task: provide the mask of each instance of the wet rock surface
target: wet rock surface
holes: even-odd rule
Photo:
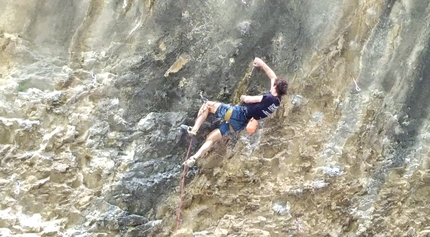
[[[429,57],[429,1],[305,1],[301,0],[283,1],[186,1],[157,0],[145,1],[0,1],[0,236],[429,236],[429,112],[430,77],[428,67]],[[221,141],[187,175],[179,229],[175,232],[182,165],[191,138],[177,129],[180,124],[192,124],[200,105],[199,92],[213,100],[236,104],[241,94],[255,94],[268,90],[268,81],[262,71],[251,68],[254,56],[262,57],[280,76],[287,78],[290,85],[289,94],[283,99],[281,109],[260,124],[259,130],[253,136],[244,132]],[[220,122],[211,118],[202,127],[191,148],[195,152],[206,134]]]

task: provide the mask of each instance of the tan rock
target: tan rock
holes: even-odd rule
[[[184,228],[180,229],[173,234],[172,237],[192,237],[193,235],[193,231],[190,229],[189,229]]]
[[[178,72],[181,68],[189,62],[191,58],[188,54],[182,54],[173,65],[168,69],[164,75],[164,77],[168,77],[170,73],[174,73]]]

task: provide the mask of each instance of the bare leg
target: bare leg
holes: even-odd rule
[[[215,114],[215,113],[221,103],[217,102],[208,101],[208,102],[203,104],[200,109],[199,112],[199,114],[192,129],[193,132],[197,132],[198,131],[200,127],[206,119],[209,114],[210,113]]]
[[[219,129],[215,129],[208,135],[205,142],[204,143],[197,152],[186,161],[185,160],[184,165],[188,165],[186,166],[191,167],[194,165],[196,159],[200,157],[202,154],[206,153],[215,141],[219,140],[222,136],[221,132]],[[197,132],[200,127],[210,113],[211,113],[215,114],[218,108],[221,104],[222,103],[209,101],[208,102],[202,105],[200,109],[199,114],[192,129],[192,132]]]
[[[194,159],[196,159],[200,157],[203,154],[208,151],[208,150],[212,145],[214,142],[222,138],[222,135],[219,129],[215,129],[209,134],[204,143],[197,152],[193,155]]]

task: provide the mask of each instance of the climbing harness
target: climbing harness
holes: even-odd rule
[[[224,117],[224,119],[228,125],[229,127],[230,132],[233,133],[235,132],[232,126],[229,122],[231,118],[232,112],[233,114],[233,110],[231,107],[226,113]]]
[[[224,120],[227,122],[225,123],[229,123],[232,113],[233,113],[233,109],[231,107],[226,113],[224,117]],[[203,102],[203,105],[207,104],[208,101],[208,99],[203,96],[201,91],[199,94],[199,95]],[[202,113],[206,111],[207,107],[207,105],[206,106],[202,106],[203,109],[200,110],[198,116],[196,117],[199,117]],[[233,133],[235,132],[233,128],[230,124],[227,125],[229,125],[229,129],[231,133]]]

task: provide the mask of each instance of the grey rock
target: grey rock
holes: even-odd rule
[[[330,176],[334,177],[339,176],[343,174],[342,168],[340,166],[332,165],[328,165],[323,168],[324,174],[328,174]]]
[[[141,225],[134,227],[136,228],[130,229],[126,232],[125,232],[124,236],[128,237],[141,236],[147,236],[150,232],[152,230],[157,226],[161,224],[161,220],[157,220],[155,221],[151,221]]]
[[[300,107],[302,105],[303,101],[303,96],[301,95],[294,95],[291,100],[291,104],[292,103],[294,107]]]
[[[201,103],[197,93],[203,89],[209,99],[232,103],[238,94],[259,94],[268,88],[265,72],[254,70],[249,81],[243,80],[255,56],[261,57],[281,76],[289,79],[293,112],[287,116],[274,115],[249,139],[242,135],[235,146],[218,146],[220,150],[209,154],[229,158],[231,162],[223,162],[217,177],[210,178],[211,170],[203,169],[191,184],[188,208],[198,224],[204,216],[206,223],[220,223],[219,218],[246,207],[257,215],[233,217],[236,225],[230,228],[231,219],[219,226],[207,226],[209,235],[300,235],[293,222],[277,221],[289,216],[274,216],[264,232],[253,226],[253,217],[266,215],[272,199],[265,191],[295,196],[293,214],[302,215],[304,234],[311,236],[325,235],[342,236],[358,234],[377,235],[426,235],[427,212],[421,207],[427,203],[425,185],[429,179],[425,165],[429,150],[428,128],[430,99],[428,1],[332,1],[265,1],[261,0],[207,1],[168,0],[146,1],[18,1],[0,0],[0,162],[1,235],[112,236],[154,236],[159,233],[170,234],[171,224],[148,221],[159,215],[160,205],[166,205],[163,220],[172,220],[172,203],[166,202],[170,194],[175,197],[184,154],[190,139],[175,128],[182,123],[191,124]],[[229,202],[234,208],[220,208],[224,213],[206,214],[200,207],[208,204],[206,198],[193,196],[197,193],[241,198]],[[241,185],[230,165],[237,165],[236,170],[251,170],[260,189],[244,187],[239,192],[219,180],[229,180],[228,185]],[[207,131],[215,127],[209,118],[191,149],[196,150]],[[332,202],[333,211],[327,209],[321,214],[320,205],[310,206],[308,194],[318,203]],[[172,67],[181,55],[189,55],[190,60],[179,68]],[[312,166],[322,167],[334,185],[330,185]],[[307,126],[303,119],[316,121],[328,127]],[[281,201],[274,214],[285,213],[286,205]],[[13,192],[18,179],[21,183],[19,195]],[[239,160],[247,157],[259,157],[259,162]],[[272,164],[264,169],[266,173],[260,172],[262,164]],[[361,87],[360,93],[353,89],[356,82]],[[27,223],[24,217],[39,217]],[[414,213],[413,222],[405,213]],[[175,72],[164,77],[170,67]],[[277,162],[265,162],[270,157]],[[305,160],[306,166],[296,164]]]
[[[149,220],[146,218],[145,217],[133,214],[131,215],[129,215],[121,217],[118,219],[118,223],[120,227],[120,228],[124,226],[136,226],[144,224],[148,222]]]
[[[323,122],[324,118],[324,114],[322,112],[318,111],[319,112],[314,112],[312,115],[312,120],[318,124],[321,124]]]
[[[283,205],[276,203],[272,206],[272,209],[276,214],[284,216],[285,215],[289,214],[290,210],[290,204],[288,202],[284,205]]]
[[[240,34],[243,36],[249,36],[251,33],[251,22],[247,21],[242,21],[244,22],[240,22],[238,26]]]

